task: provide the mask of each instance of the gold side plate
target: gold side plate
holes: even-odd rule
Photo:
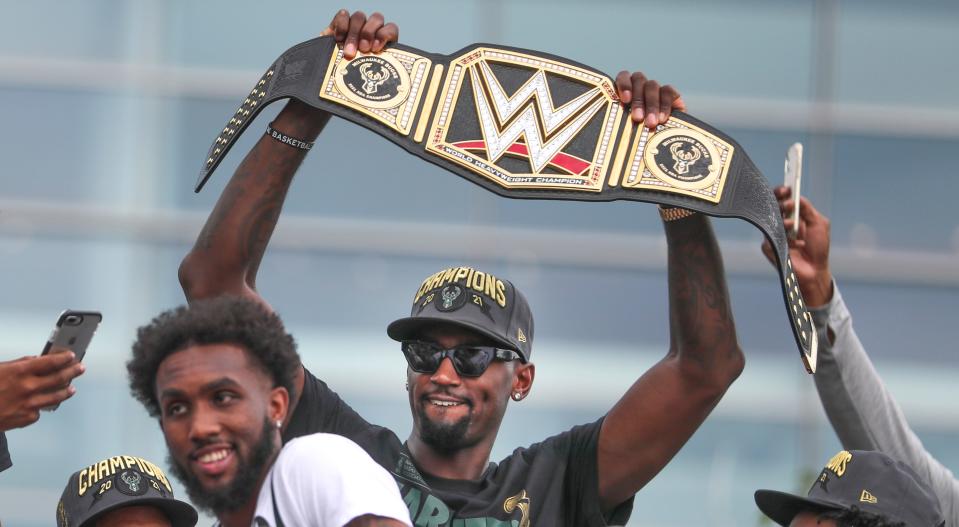
[[[438,90],[439,84],[443,77],[444,67],[441,63],[433,67],[433,71],[426,94],[424,103],[417,124],[414,136],[414,141],[418,143],[422,142],[425,135],[432,109]]]
[[[402,134],[408,135],[413,124],[415,110],[423,94],[423,85],[432,62],[428,58],[397,49],[390,49],[378,54],[367,54],[359,53],[351,60],[344,60],[342,49],[335,45],[321,88],[320,97],[350,108],[375,119]]]
[[[629,142],[633,128],[631,120],[628,120],[627,126],[624,128],[619,141],[616,147],[614,155],[614,159],[608,180],[608,186],[613,187],[618,186],[622,171],[622,166],[627,153],[629,150]]]
[[[672,116],[664,125],[659,125],[653,133],[643,126],[634,139],[622,184],[622,188],[644,189],[685,195],[713,203],[720,202],[734,150],[733,145],[698,127]]]

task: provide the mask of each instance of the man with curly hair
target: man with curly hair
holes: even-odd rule
[[[171,472],[182,481],[193,503],[215,514],[223,527],[259,525],[313,525],[331,527],[409,527],[408,512],[390,475],[353,442],[334,434],[308,434],[281,447],[280,429],[288,413],[299,358],[292,338],[284,329],[278,317],[248,299],[225,296],[165,312],[140,329],[127,365],[132,393],[160,423],[168,448]]]
[[[945,525],[938,503],[932,491],[909,466],[878,451],[843,450],[831,458],[813,483],[806,497],[770,490],[758,490],[755,494],[755,501],[760,510],[779,525],[793,527],[941,527]]]

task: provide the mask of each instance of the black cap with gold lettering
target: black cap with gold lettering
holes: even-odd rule
[[[96,520],[111,511],[132,506],[154,506],[168,517],[173,527],[194,527],[199,519],[195,509],[189,504],[175,499],[169,480],[158,466],[142,458],[131,456],[116,456],[101,461],[78,471],[71,475],[58,504],[56,514],[58,527],[90,527],[96,524]]]
[[[788,526],[794,517],[804,511],[816,513],[834,510],[848,510],[853,508],[882,517],[891,522],[902,522],[908,527],[941,527],[944,523],[937,498],[911,467],[880,452],[851,450],[839,452],[827,463],[805,497],[769,490],[759,490],[755,492],[755,501],[760,510],[779,525]]]
[[[398,341],[414,339],[420,336],[424,328],[440,323],[457,325],[474,331],[489,338],[500,346],[518,352],[525,363],[529,361],[534,330],[532,314],[525,298],[511,282],[469,267],[454,267],[431,275],[424,280],[414,298],[410,316],[393,321],[387,328],[388,336]]]

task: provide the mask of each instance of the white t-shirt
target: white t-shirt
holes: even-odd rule
[[[389,473],[373,461],[369,455],[351,440],[335,434],[317,433],[290,440],[283,448],[260,489],[253,523],[254,527],[276,527],[280,524],[274,516],[274,495],[276,500],[276,509],[285,527],[342,527],[355,518],[365,515],[393,518],[411,527],[408,509],[400,496],[397,484]]]

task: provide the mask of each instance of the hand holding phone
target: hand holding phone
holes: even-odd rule
[[[791,189],[791,198],[795,205],[792,212],[791,217],[793,221],[793,227],[786,232],[790,239],[795,239],[798,237],[800,221],[800,198],[802,170],[802,161],[803,147],[802,143],[797,142],[790,146],[786,154],[784,173],[784,185]]]
[[[75,388],[70,386],[70,382],[85,371],[83,365],[77,362],[71,351],[63,350],[64,352],[53,352],[43,356],[29,356],[9,361],[0,362],[0,432],[29,425],[39,419],[41,409],[52,407],[69,398],[75,393]]]
[[[41,356],[70,350],[74,353],[77,362],[82,361],[88,347],[102,319],[101,313],[94,311],[77,311],[68,309],[63,311],[59,316],[54,328],[43,349]],[[51,411],[56,409],[60,403],[42,408],[44,410]]]

